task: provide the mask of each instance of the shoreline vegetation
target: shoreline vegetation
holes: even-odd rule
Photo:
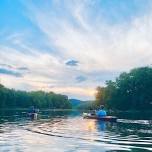
[[[135,68],[128,72],[124,72],[119,75],[114,81],[108,80],[110,81],[106,81],[106,86],[102,87],[103,86],[98,86],[96,89],[95,101],[89,102],[84,103],[80,105],[78,105],[78,108],[83,109],[96,109],[101,105],[105,105],[105,109],[109,109],[112,111],[135,111],[133,112],[139,111],[143,111],[141,112],[147,111],[151,111],[152,109],[152,67],[143,67]]]
[[[84,110],[91,110],[96,109],[101,105],[105,105],[106,109],[109,109],[109,112],[118,111],[130,112],[151,111],[152,109],[152,68],[150,67],[139,67],[141,68],[136,68],[127,73],[125,72],[121,73],[116,79],[115,81],[106,81],[106,86],[103,87],[99,86],[96,89],[95,100],[93,101],[89,101],[79,102],[77,105],[73,106],[72,104],[72,100],[67,98],[69,97],[61,94],[57,94],[53,92],[35,91],[28,92],[24,91],[18,91],[13,89],[9,89],[0,84],[0,109],[26,109],[30,107],[31,106],[35,106],[36,108],[54,110],[69,110],[73,109]],[[77,102],[79,101],[74,101]]]
[[[82,108],[77,108],[63,109],[64,108],[60,109],[53,109],[45,108],[41,108],[41,111],[78,111],[82,112],[86,111],[87,112],[91,110],[88,108],[84,108],[80,109]],[[142,113],[140,112],[152,113],[152,111],[150,110],[142,110],[144,111],[138,110],[126,110],[128,111],[120,110],[113,110],[109,109],[111,110],[106,109],[108,113]],[[30,108],[28,107],[26,108],[0,108],[0,111],[26,111]]]
[[[33,106],[37,108],[43,109],[47,108],[52,109],[71,109],[71,105],[68,99],[68,96],[54,93],[54,92],[35,91],[28,92],[24,91],[20,91],[12,89],[9,89],[0,84],[0,109],[9,108],[28,108],[31,106]]]

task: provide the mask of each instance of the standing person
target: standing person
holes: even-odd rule
[[[107,116],[107,114],[105,110],[104,111],[104,106],[102,105],[101,104],[100,108],[96,113],[97,116],[99,117],[103,117]]]

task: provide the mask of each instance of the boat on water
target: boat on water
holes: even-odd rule
[[[27,113],[28,117],[30,117],[32,120],[37,119],[37,115],[39,114],[35,113]]]
[[[83,118],[86,119],[94,119],[103,121],[116,122],[117,122],[117,117],[113,116],[109,116],[99,117],[97,115],[89,113],[83,113]]]
[[[37,119],[37,114],[38,116],[39,109],[35,109],[34,106],[31,106],[28,111],[27,116],[31,118],[32,120]]]

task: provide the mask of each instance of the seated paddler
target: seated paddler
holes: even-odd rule
[[[31,106],[28,111],[29,114],[36,113],[36,110],[34,106]]]
[[[105,110],[104,111],[104,107],[105,106],[101,105],[99,110],[97,112],[96,110],[96,115],[99,117],[103,117],[107,116],[107,114]]]

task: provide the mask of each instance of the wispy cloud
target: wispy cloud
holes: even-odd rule
[[[83,76],[77,76],[76,79],[77,82],[79,83],[83,82],[87,80],[87,78]]]
[[[36,3],[32,2],[21,1],[24,8],[24,14],[30,25],[22,31],[16,31],[8,34],[3,35],[3,39],[0,40],[0,68],[10,71],[3,71],[3,73],[15,72],[20,73],[23,77],[16,77],[12,74],[2,77],[2,81],[10,87],[29,89],[43,89],[49,91],[55,91],[61,93],[65,93],[71,96],[79,97],[87,99],[93,98],[95,89],[97,85],[104,85],[106,79],[114,79],[120,72],[128,70],[135,67],[148,65],[152,63],[152,49],[151,45],[152,41],[152,19],[151,2],[147,0],[147,2],[140,0],[141,4],[136,0],[119,2],[121,1],[111,1],[111,2],[96,0],[98,1],[86,0],[82,1],[78,0],[66,1],[50,0],[44,2],[40,1]],[[12,78],[17,83],[11,83]]]
[[[16,67],[13,65],[6,64],[4,63],[0,63],[0,67],[7,68],[13,70],[19,70],[24,71],[28,71],[30,70],[26,67]]]
[[[1,63],[0,66],[0,74],[2,74],[18,77],[23,77],[25,73],[29,72],[29,69],[26,67],[15,67],[15,66],[3,63]]]
[[[26,67],[19,67],[16,69],[23,71],[28,71],[30,70]]]
[[[12,65],[4,64],[6,63],[1,63],[0,66],[3,67],[4,67],[12,69],[14,67]]]
[[[11,70],[3,69],[5,68],[0,68],[0,74],[2,74],[11,75],[17,77],[22,77],[22,74],[18,72],[15,72]]]
[[[101,69],[116,70],[130,69],[131,67],[138,66],[142,59],[142,64],[147,64],[151,59],[147,56],[151,55],[151,48],[150,43],[147,39],[145,32],[150,36],[147,31],[151,31],[151,29],[147,27],[150,22],[150,18],[151,14],[145,14],[136,17],[128,23],[128,22],[112,26],[108,25],[100,19],[100,13],[95,18],[91,18],[89,11],[93,11],[94,5],[89,1],[85,1],[80,3],[74,2],[66,3],[66,11],[71,15],[70,17],[74,19],[74,23],[70,20],[68,16],[61,16],[60,12],[58,12],[58,9],[52,14],[51,11],[52,10],[44,11],[35,7],[33,15],[33,21],[46,35],[56,46],[58,51],[64,56],[69,57],[74,57],[80,61],[83,65],[83,70],[97,69],[97,70]],[[137,41],[140,45],[135,45]],[[55,24],[50,25],[51,21]],[[148,51],[146,54],[144,50]],[[144,32],[138,32],[139,30]],[[58,6],[57,3],[55,8]],[[63,10],[62,6],[60,9]]]

